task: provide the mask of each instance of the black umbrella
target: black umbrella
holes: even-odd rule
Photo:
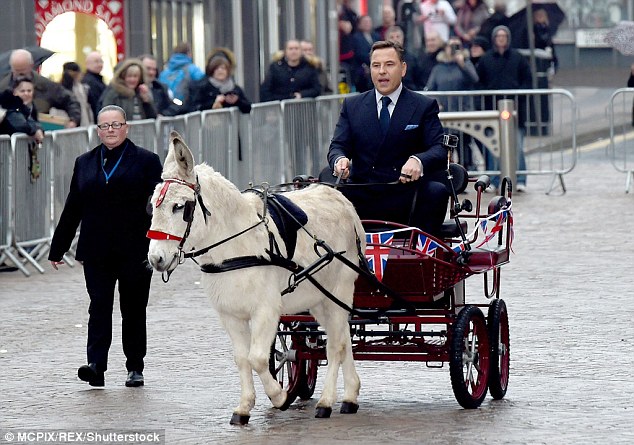
[[[515,48],[529,48],[528,31],[527,26],[526,7],[511,16],[509,20],[509,27],[512,39],[511,46]],[[532,5],[533,16],[537,10],[543,10],[547,13],[549,25],[547,32],[551,38],[556,34],[558,28],[565,18],[565,13],[556,2],[550,2],[538,3],[534,2]]]
[[[40,65],[52,55],[55,53],[48,49],[37,46],[29,46],[24,48],[32,54],[34,62],[34,69]],[[0,78],[4,77],[10,70],[9,59],[11,54],[13,50],[9,50],[4,52],[0,54]]]

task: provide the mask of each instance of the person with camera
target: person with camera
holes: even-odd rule
[[[251,102],[240,87],[236,85],[232,75],[235,63],[233,53],[228,50],[223,48],[212,52],[208,59],[205,71],[207,76],[192,84],[190,88],[190,98],[186,101],[185,106],[189,112],[226,108],[237,106],[242,113],[249,113],[251,109]]]
[[[443,51],[439,52],[437,59],[438,63],[432,70],[425,89],[431,91],[459,91],[472,90],[478,81],[478,76],[475,68],[473,64],[469,59],[469,54],[467,50],[463,49],[460,38],[456,37],[451,37],[445,46]],[[448,97],[438,97],[438,99],[441,111],[464,111],[466,108],[462,98],[458,96]]]
[[[457,18],[456,14],[450,3],[446,0],[424,0],[420,6],[420,15],[418,19],[418,23],[423,23],[425,36],[432,31],[437,31],[442,40],[446,42],[449,38],[450,34],[450,27],[456,24]]]

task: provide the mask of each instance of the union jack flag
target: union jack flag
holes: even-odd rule
[[[423,234],[419,234],[418,240],[417,241],[416,250],[428,255],[433,255],[435,251],[440,245],[427,236]]]
[[[390,250],[390,246],[393,240],[394,232],[383,232],[381,233],[372,233],[366,234],[366,250],[365,255],[370,268],[374,273],[378,280],[382,281]]]
[[[464,242],[461,242],[457,245],[452,247],[452,250],[457,253],[461,253],[460,252],[465,250],[465,246]]]
[[[503,225],[506,220],[508,212],[506,211],[501,211],[497,217],[493,226],[489,232],[487,225],[483,225],[483,231],[486,235],[483,241],[479,243],[476,247],[481,247],[486,244],[492,239],[503,229]],[[486,220],[482,222],[487,222],[491,220]]]

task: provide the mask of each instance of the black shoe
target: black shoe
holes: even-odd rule
[[[127,379],[124,386],[129,387],[136,387],[143,386],[144,384],[144,378],[142,373],[137,371],[129,371]]]
[[[98,371],[95,363],[91,363],[87,365],[82,365],[78,370],[78,377],[83,381],[88,382],[90,386],[97,387],[101,387],[105,386],[104,372]]]

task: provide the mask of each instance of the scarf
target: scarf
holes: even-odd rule
[[[225,94],[235,89],[235,84],[232,78],[230,77],[223,81],[220,81],[212,77],[209,77],[209,82],[215,87],[223,94]]]

